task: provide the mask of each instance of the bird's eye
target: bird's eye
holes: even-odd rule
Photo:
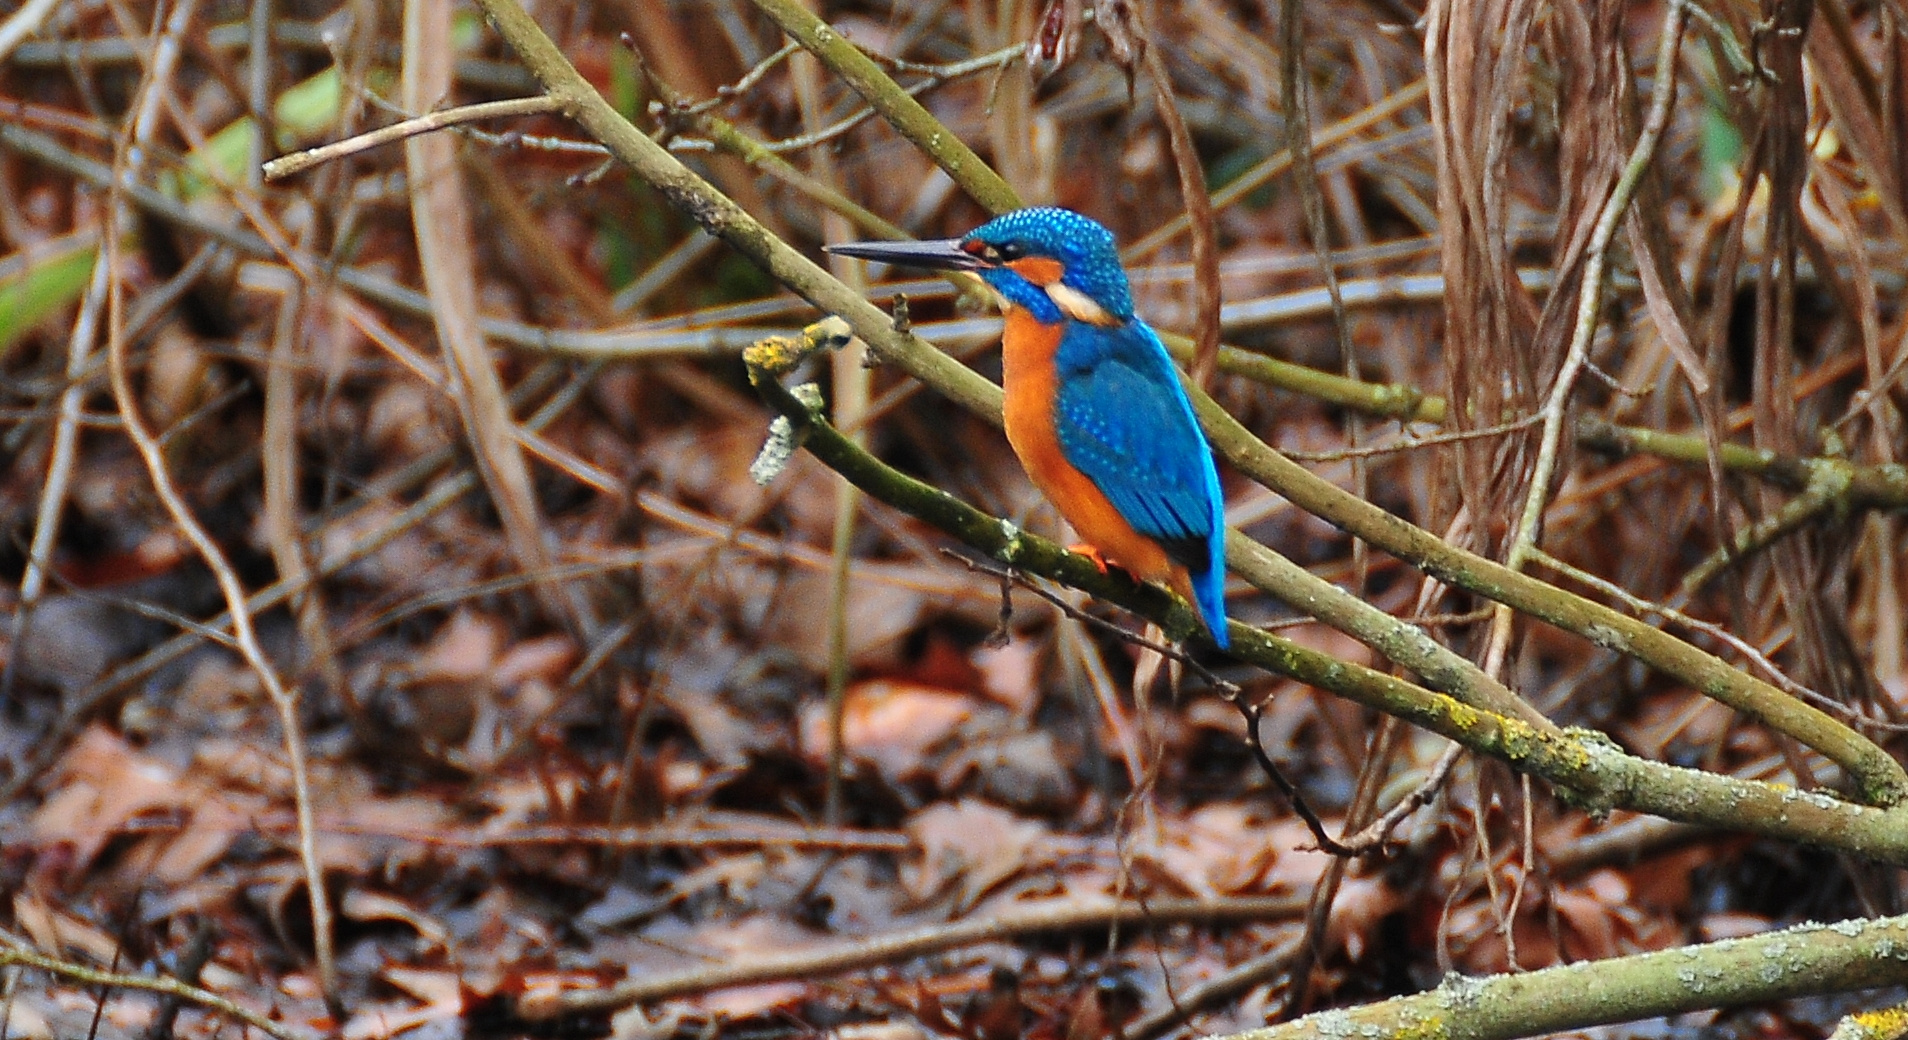
[[[1022,258],[1025,254],[1024,247],[1016,243],[1006,243],[999,246],[995,251],[1001,260],[1010,261]]]
[[[969,239],[960,245],[961,250],[990,265],[998,265],[1002,260],[1002,254],[993,245],[977,239]]]

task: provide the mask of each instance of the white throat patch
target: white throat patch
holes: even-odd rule
[[[1106,326],[1116,326],[1122,323],[1102,307],[1082,292],[1058,282],[1043,286],[1047,295],[1061,311],[1074,319],[1092,324]]]

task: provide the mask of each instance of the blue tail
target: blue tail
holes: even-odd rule
[[[1200,611],[1207,625],[1213,642],[1221,649],[1228,649],[1230,644],[1224,598],[1225,577],[1222,527],[1210,564],[1203,570],[1189,573]]]

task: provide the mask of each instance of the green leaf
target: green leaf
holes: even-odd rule
[[[91,235],[72,236],[52,252],[37,248],[32,254],[17,253],[0,261],[0,359],[4,359],[14,344],[46,318],[76,301],[89,280],[96,256],[96,239]]]

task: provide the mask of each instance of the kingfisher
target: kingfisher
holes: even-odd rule
[[[1211,451],[1174,364],[1156,333],[1135,314],[1128,282],[1111,231],[1079,213],[1057,207],[1035,207],[1005,213],[958,238],[915,242],[861,242],[829,246],[828,252],[912,267],[973,272],[991,288],[1001,302],[1005,433],[1031,480],[1087,544],[1077,547],[1102,570],[1115,564],[1140,579],[1164,583],[1197,606],[1216,646],[1229,647],[1224,598],[1224,502]]]

